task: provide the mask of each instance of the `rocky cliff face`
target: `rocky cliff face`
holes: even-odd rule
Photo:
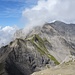
[[[26,37],[22,39],[21,34],[20,37],[21,37],[20,39],[18,35],[18,38],[13,41],[8,45],[6,46],[2,46],[4,47],[0,48],[0,75],[29,75],[34,72],[37,71],[41,70],[47,67],[50,67],[58,65],[62,62],[63,62],[63,61],[67,56],[72,55],[74,56],[75,54],[75,39],[74,41],[75,32],[74,34],[75,26],[74,24],[66,24],[62,22],[58,21],[57,21],[53,23],[47,23],[41,27],[35,27]]]

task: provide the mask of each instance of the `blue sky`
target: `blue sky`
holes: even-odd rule
[[[23,23],[21,19],[22,17],[22,11],[27,8],[30,8],[37,4],[37,1],[39,0],[0,0],[0,26],[4,27],[5,26],[12,26],[16,25],[21,28],[23,28],[25,26],[25,22]],[[25,21],[26,21],[26,20],[25,19]]]

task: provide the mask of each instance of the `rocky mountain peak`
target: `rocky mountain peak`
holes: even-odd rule
[[[16,37],[18,35],[14,41],[10,42],[11,43],[7,45],[0,48],[0,75],[29,75],[34,72],[39,71],[43,69],[53,67],[57,65],[58,65],[64,61],[67,56],[75,56],[75,40],[74,36],[75,38],[74,32],[75,28],[73,24],[72,27],[73,25],[73,29],[72,30],[71,24],[67,24],[59,21],[57,21],[53,23],[47,23],[45,24],[41,27],[36,27],[31,30],[31,33],[30,31],[24,39],[23,35],[25,34],[22,34],[22,30],[19,30],[21,31],[15,33]],[[20,36],[19,34],[20,32]],[[66,60],[68,60],[67,58]]]

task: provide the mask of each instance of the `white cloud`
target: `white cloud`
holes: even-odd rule
[[[28,26],[27,26],[29,29],[34,26],[44,24],[46,22],[50,22],[56,20],[58,20],[66,22],[70,22],[75,23],[75,9],[74,11],[75,7],[75,0],[39,0],[37,4],[38,5],[33,6],[35,7],[25,9],[24,11],[23,9],[22,15],[24,19],[25,17],[28,21]]]
[[[12,40],[14,39],[14,36],[13,36],[15,32],[18,28],[15,26],[13,27],[7,26],[3,28],[1,26],[0,29],[0,47],[7,44]]]

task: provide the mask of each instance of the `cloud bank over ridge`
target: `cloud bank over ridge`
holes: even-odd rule
[[[9,43],[10,41],[14,39],[14,37],[13,37],[15,32],[18,28],[16,26],[14,27],[7,26],[3,28],[1,26],[0,29],[0,47],[5,45]]]
[[[33,26],[42,24],[46,22],[50,22],[56,20],[58,20],[70,23],[75,23],[75,9],[74,11],[75,7],[74,9],[75,5],[75,0],[39,0],[37,4],[38,5],[33,6],[32,8],[28,8],[24,10],[23,9],[22,15],[24,19],[25,17],[28,21],[28,27],[32,27]]]

